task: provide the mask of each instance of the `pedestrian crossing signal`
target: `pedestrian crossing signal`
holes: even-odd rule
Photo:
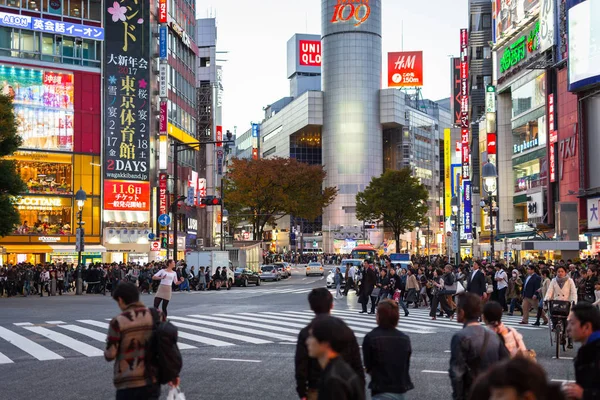
[[[161,244],[161,249],[167,249],[167,239],[166,235],[162,235],[161,238],[160,242]]]

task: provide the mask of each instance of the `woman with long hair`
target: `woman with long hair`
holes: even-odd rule
[[[556,267],[556,277],[551,281],[543,301],[567,301],[573,304],[576,304],[578,299],[576,286],[573,279],[567,275],[567,270],[565,266],[560,265]],[[573,346],[572,340],[569,336],[568,341],[568,348],[572,350]],[[563,334],[567,336],[566,328],[567,324],[563,323]],[[553,323],[557,322],[553,317]]]
[[[162,311],[165,317],[167,316],[167,308],[171,298],[172,292],[172,285],[174,282],[177,286],[183,282],[183,278],[178,281],[177,274],[174,270],[175,264],[174,260],[167,260],[166,268],[158,271],[152,278],[154,280],[160,280],[160,283],[154,299],[154,308],[158,308],[162,301]]]

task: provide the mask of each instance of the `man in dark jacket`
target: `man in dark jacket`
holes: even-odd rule
[[[379,395],[383,398],[394,398],[414,388],[409,373],[410,357],[412,352],[410,339],[407,335],[396,329],[399,318],[399,311],[398,304],[391,300],[383,300],[378,304],[376,318],[378,326],[365,336],[362,347],[366,370],[371,376],[371,381],[369,385],[373,398]]]
[[[318,393],[318,400],[365,400],[364,382],[346,362],[341,354],[348,345],[350,328],[340,319],[325,315],[315,318],[309,332],[309,336],[306,342],[308,350],[310,356],[317,359],[322,370]]]
[[[522,304],[523,312],[523,318],[520,324],[527,325],[528,323],[529,313],[531,309],[535,307],[536,311],[539,304],[539,300],[537,297],[537,292],[541,285],[541,278],[536,272],[535,266],[529,265],[527,268],[527,276],[524,283],[523,290],[523,300]]]
[[[498,361],[509,357],[508,351],[496,333],[482,326],[478,321],[481,314],[481,298],[477,294],[471,293],[459,295],[457,321],[464,324],[464,328],[453,335],[451,342],[451,353],[449,373],[453,392],[452,396],[453,400],[463,400],[468,398],[473,383],[479,374],[483,372]]]
[[[486,291],[486,283],[485,276],[482,270],[481,270],[479,262],[475,261],[474,260],[472,270],[467,277],[467,286],[466,291],[478,295],[481,299]]]
[[[322,316],[328,316],[333,306],[333,297],[329,291],[325,288],[317,288],[312,290],[308,297],[309,304],[316,317],[311,323],[300,331],[296,348],[295,363],[295,374],[297,387],[296,389],[300,399],[316,400],[319,381],[322,371],[318,361],[314,358],[310,358],[306,342],[309,336],[309,330],[316,319]],[[342,356],[355,372],[361,382],[363,389],[365,385],[364,372],[358,343],[354,334],[351,329],[346,326],[345,333],[347,337],[347,343],[342,352]]]
[[[372,265],[370,265],[368,261],[364,260],[364,266],[363,275],[361,283],[360,296],[359,301],[362,306],[361,314],[367,313],[367,305],[371,296],[377,280],[377,275]]]
[[[588,303],[579,303],[573,307],[569,316],[567,330],[570,337],[574,340],[582,343],[574,362],[576,383],[566,384],[564,388],[565,393],[569,399],[584,400],[600,399],[600,363],[600,311],[592,305]]]

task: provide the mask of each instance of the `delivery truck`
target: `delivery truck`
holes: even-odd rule
[[[227,281],[226,283],[228,291],[233,286],[234,280],[234,276],[233,265],[230,260],[228,251],[194,251],[186,254],[186,263],[189,268],[194,267],[194,270],[198,271],[199,267],[209,268],[211,277],[215,272],[218,267],[225,268],[227,272]]]

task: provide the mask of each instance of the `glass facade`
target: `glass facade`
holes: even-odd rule
[[[0,0],[0,6],[19,8],[30,11],[58,16],[68,17],[70,20],[74,19],[79,20],[83,23],[90,21],[100,22],[102,14],[102,0]]]
[[[294,158],[301,162],[314,165],[322,165],[321,127],[314,127],[299,131],[290,136],[290,158]]]

